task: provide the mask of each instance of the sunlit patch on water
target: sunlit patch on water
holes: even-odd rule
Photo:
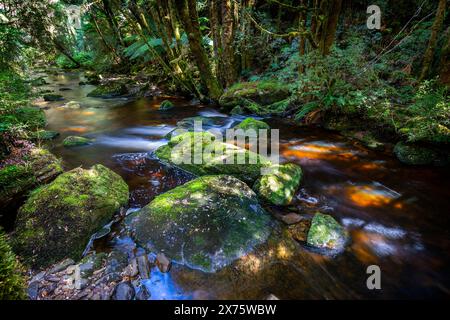
[[[343,144],[339,143],[331,143],[322,141],[318,141],[304,142],[300,141],[296,143],[288,143],[281,151],[282,156],[292,159],[301,159],[305,158],[309,159],[328,160],[357,160],[358,152],[347,147]]]

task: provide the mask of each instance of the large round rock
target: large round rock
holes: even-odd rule
[[[119,208],[128,203],[128,187],[121,177],[109,169],[101,165],[96,165],[88,170],[77,168],[62,174],[51,183],[33,191],[25,204],[19,209],[13,241],[15,251],[29,264],[36,266],[45,266],[67,257],[79,259],[92,234],[108,222]]]
[[[138,243],[152,250],[162,251],[171,258],[190,267],[209,272],[213,272],[225,266],[251,250],[254,246],[265,241],[270,233],[270,218],[258,203],[256,195],[245,183],[231,176],[223,175],[203,176],[167,192],[157,197],[148,205],[128,218],[128,222]]]

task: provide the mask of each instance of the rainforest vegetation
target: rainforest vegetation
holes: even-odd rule
[[[259,177],[259,169],[269,163],[262,159],[255,165],[240,167],[190,165],[181,169],[195,176],[208,176],[195,179],[159,169],[147,174],[165,176],[161,187],[139,205],[134,205],[138,192],[124,169],[120,172],[89,153],[103,137],[91,136],[80,129],[85,123],[70,124],[70,114],[62,118],[67,124],[64,130],[54,129],[55,109],[78,116],[83,109],[87,120],[102,107],[84,104],[130,103],[118,111],[125,124],[147,117],[164,125],[183,108],[202,106],[241,121],[240,128],[284,128],[278,121],[285,121],[296,130],[318,130],[353,141],[369,152],[376,152],[397,162],[398,170],[447,170],[450,159],[450,15],[447,0],[136,0],[0,0],[0,196],[1,204],[0,257],[0,299],[43,298],[149,298],[151,290],[133,282],[138,272],[142,278],[145,267],[137,253],[134,260],[118,252],[86,254],[85,248],[94,234],[111,221],[120,224],[125,215],[124,208],[147,206],[125,218],[138,248],[148,249],[145,244],[151,242],[156,248],[154,263],[163,272],[168,272],[171,258],[201,272],[215,272],[239,258],[243,247],[257,247],[266,254],[277,241],[269,230],[266,212],[289,227],[289,239],[315,247],[328,248],[345,247],[349,236],[337,218],[320,213],[304,222],[305,202],[298,190],[305,176],[308,192],[308,165],[283,164],[279,175]],[[364,199],[385,210],[404,208],[408,203],[389,201],[375,193]],[[159,162],[170,164],[170,152],[180,137],[168,135],[166,143],[155,152]],[[155,117],[136,112],[139,104],[132,101],[156,101],[159,108]],[[207,221],[197,214],[206,206],[200,201],[186,203],[184,199],[194,194],[212,201]],[[255,288],[235,296],[225,291],[211,297],[264,298]],[[305,137],[293,134],[286,138],[284,155],[300,154],[292,145]],[[78,275],[62,289],[47,279],[62,277],[61,272]],[[160,229],[179,236],[162,254],[158,252],[169,241],[166,235],[158,237]],[[75,162],[76,152],[66,150],[83,150],[88,162]],[[75,75],[77,83],[54,85],[58,80]],[[199,226],[221,232],[195,236]],[[115,270],[111,261],[125,262],[125,274]],[[69,94],[77,90],[89,90],[78,100]],[[148,161],[143,158],[130,166],[136,171]],[[229,222],[222,219],[230,209],[237,212]],[[178,127],[189,128],[191,117],[177,123]],[[443,203],[448,195],[443,191],[433,193]],[[104,265],[110,276],[92,270]],[[211,254],[221,251],[224,257],[218,260]],[[262,254],[259,264],[267,263],[268,255]],[[175,231],[173,224],[187,226],[181,231]],[[243,220],[254,221],[251,226],[238,224]],[[289,298],[308,297],[292,292]],[[191,238],[193,245],[185,246],[182,242]],[[38,272],[46,269],[47,275],[40,278]],[[368,191],[365,186],[355,194]],[[309,157],[306,150],[299,158]]]

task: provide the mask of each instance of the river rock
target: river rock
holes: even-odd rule
[[[139,272],[141,279],[146,279],[150,278],[150,266],[149,261],[147,255],[142,255],[136,258]]]
[[[71,147],[87,145],[93,142],[93,140],[88,138],[77,136],[70,136],[66,138],[65,138],[63,142],[64,147]]]
[[[133,300],[135,296],[135,290],[131,283],[131,282],[126,281],[128,282],[122,282],[117,285],[114,290],[113,297],[112,295],[112,300]]]
[[[128,187],[121,177],[102,165],[95,165],[90,169],[76,168],[61,175],[51,183],[33,191],[27,201],[19,210],[13,239],[14,249],[28,264],[45,266],[66,257],[75,259],[80,257],[92,234],[108,222],[121,206],[126,205],[128,201]]]
[[[253,130],[258,134],[259,134],[259,130],[270,130],[270,126],[266,123],[262,121],[249,117],[234,127],[235,131],[236,130],[240,129],[245,131],[249,130]]]
[[[73,260],[69,258],[68,259],[64,259],[64,260],[54,265],[48,272],[50,274],[58,273],[59,272],[66,269],[70,266],[75,264],[74,260]]]
[[[290,93],[287,87],[281,83],[274,81],[257,81],[253,82],[245,82],[236,84],[229,88],[219,99],[219,104],[223,107],[229,110],[237,105],[248,110],[253,113],[260,114],[271,114],[284,112],[288,104],[286,99],[289,97]]]
[[[112,82],[105,83],[100,85],[95,89],[87,95],[88,97],[107,98],[111,98],[123,96],[128,94],[128,90],[126,85],[124,82],[118,81],[110,81]]]
[[[289,205],[291,202],[302,180],[302,172],[301,167],[295,164],[287,164],[283,165],[275,165],[270,168],[274,170],[273,173],[269,173],[262,176],[257,180],[253,188],[257,193],[261,199],[275,205]]]
[[[165,100],[163,101],[162,101],[159,107],[159,110],[162,111],[166,111],[170,110],[174,108],[174,104],[170,101],[169,100]]]
[[[43,96],[44,100],[48,102],[61,101],[65,100],[63,99],[65,98],[61,95],[55,94],[47,94]]]
[[[171,138],[168,144],[157,149],[155,153],[158,158],[164,162],[177,166],[198,176],[216,174],[224,174],[233,176],[248,183],[253,183],[261,174],[261,169],[270,166],[271,162],[266,158],[250,151],[231,144],[227,144],[217,140],[215,140],[215,136],[207,132],[187,132]],[[202,161],[202,163],[194,163],[197,155]],[[255,159],[254,163],[251,165],[249,159]],[[239,159],[242,159],[243,164],[237,163]],[[213,155],[211,151],[216,151]]]
[[[38,148],[34,148],[29,151],[27,162],[23,164],[9,165],[0,170],[0,209],[7,211],[6,208],[11,205],[24,194],[39,185],[44,184],[52,180],[58,175],[63,172],[61,161],[48,151],[49,150]]]
[[[394,148],[394,153],[399,160],[403,163],[409,165],[447,165],[450,161],[450,154],[441,153],[436,150],[435,149],[423,146],[411,144],[403,142],[398,142]]]
[[[243,182],[231,176],[223,175],[201,177],[187,183],[158,196],[147,206],[127,217],[126,222],[133,234],[135,239],[141,246],[149,248],[155,251],[162,251],[173,259],[190,267],[209,272],[213,272],[227,265],[250,250],[256,245],[265,241],[270,233],[270,218],[259,204],[255,193]]]
[[[149,300],[149,299],[151,296],[151,294],[145,285],[141,285],[139,288],[139,289],[136,294],[136,300]]]
[[[307,239],[307,243],[308,245],[320,248],[337,249],[341,249],[345,244],[347,237],[345,230],[334,218],[329,215],[324,214],[320,213],[316,213],[312,219],[311,226],[308,232]]]
[[[170,271],[171,265],[171,261],[166,257],[164,253],[158,253],[158,254],[156,257],[156,264],[157,266],[161,272],[166,273]]]

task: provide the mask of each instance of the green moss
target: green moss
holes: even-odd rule
[[[394,149],[394,153],[399,160],[403,163],[409,165],[419,165],[442,164],[448,164],[450,161],[450,156],[445,154],[441,154],[437,151],[431,148],[424,147],[417,145],[400,142],[395,145]]]
[[[270,203],[277,205],[288,205],[292,201],[293,197],[301,182],[302,176],[302,171],[299,165],[293,164],[281,165],[273,166],[274,173],[264,175],[257,180],[253,188],[262,199]]]
[[[137,242],[143,246],[150,244],[156,250],[163,251],[173,259],[181,261],[191,267],[210,272],[215,271],[226,265],[247,252],[255,245],[264,242],[270,232],[270,218],[258,203],[255,193],[243,182],[233,177],[224,175],[201,177],[187,183],[158,196],[148,205],[141,210],[128,217],[126,222],[131,228]]]
[[[45,127],[46,125],[46,117],[44,111],[39,108],[33,107],[21,107],[16,110],[14,115],[18,121],[16,122],[27,126],[27,128],[32,130]]]
[[[276,81],[257,81],[255,82],[250,82],[238,83],[229,88],[221,97],[219,100],[220,105],[227,108],[232,108],[239,105],[246,108],[254,108],[255,105],[266,106],[279,102],[288,98],[290,94],[285,85]]]
[[[322,248],[334,249],[338,249],[342,248],[345,244],[347,236],[344,229],[334,218],[329,215],[322,214],[320,213],[316,213],[312,221],[311,226],[308,232],[307,239],[307,243],[312,246]]]
[[[128,90],[125,84],[121,82],[116,81],[100,85],[98,87],[88,94],[88,97],[111,98],[121,96],[128,94]]]
[[[259,130],[270,130],[270,126],[266,123],[262,121],[249,117],[234,127],[234,129],[241,129],[245,131],[248,130],[254,130],[259,136]]]
[[[234,176],[248,183],[252,183],[261,175],[261,169],[271,164],[268,159],[250,151],[228,144],[215,140],[215,136],[207,132],[187,132],[171,138],[168,144],[157,149],[156,152],[157,157],[161,160],[177,166],[198,176],[214,174],[225,174]],[[251,164],[249,159],[254,159],[256,163]],[[201,163],[195,163],[196,156]],[[244,162],[242,165],[238,162]]]
[[[7,238],[0,227],[0,300],[18,300],[26,298],[25,289],[25,280],[22,273],[23,272],[23,268],[18,261],[15,255],[12,251],[7,241]]]
[[[71,147],[87,145],[91,143],[92,143],[93,140],[88,138],[76,136],[70,136],[66,138],[65,138],[63,142],[63,145],[66,147]]]
[[[160,105],[159,110],[164,111],[166,111],[174,108],[174,104],[170,101],[169,100],[166,100],[162,101]]]
[[[69,256],[74,259],[78,259],[83,251],[91,235],[110,220],[113,214],[128,202],[128,187],[121,177],[102,165],[96,165],[88,170],[78,168],[62,174],[51,183],[34,190],[26,202],[20,209],[17,217],[16,228],[13,240],[14,247],[29,265],[44,266]]]

